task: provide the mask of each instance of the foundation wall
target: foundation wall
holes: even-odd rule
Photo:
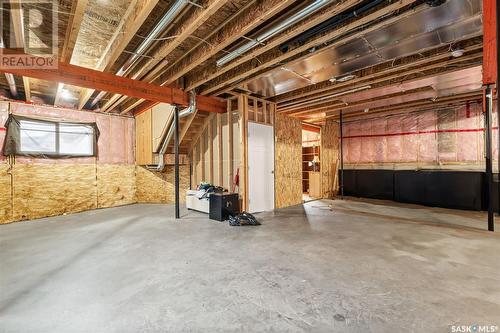
[[[136,200],[140,203],[175,203],[174,182],[174,166],[167,166],[164,172],[156,172],[148,170],[140,166],[136,166]],[[189,165],[180,165],[180,199],[181,203],[185,202],[186,190],[189,189]]]
[[[136,186],[134,156],[134,119],[88,112],[18,103],[0,102],[0,144],[2,148],[6,132],[4,126],[9,113],[47,120],[82,122],[96,122],[100,132],[98,143],[98,158],[45,159],[19,156],[15,157],[0,156],[0,223],[5,223],[73,213],[93,209],[131,204],[136,202]]]

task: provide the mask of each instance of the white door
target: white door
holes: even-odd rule
[[[268,211],[274,209],[274,130],[272,126],[248,122],[248,177],[249,213]]]

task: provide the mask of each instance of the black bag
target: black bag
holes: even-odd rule
[[[261,225],[261,223],[257,221],[257,220],[252,214],[245,212],[232,216],[234,215],[229,215],[229,225],[234,226],[243,226],[250,225],[254,226],[257,225]]]

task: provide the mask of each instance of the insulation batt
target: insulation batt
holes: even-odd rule
[[[472,167],[480,168],[484,163],[484,117],[482,113],[482,105],[478,103],[472,103],[468,106],[463,106],[441,110],[418,112],[344,122],[344,161],[350,168],[359,165],[385,165],[408,164],[427,167],[449,165],[463,165],[465,169]],[[497,112],[493,112],[493,137],[498,138]],[[498,157],[498,140],[493,140],[493,155]]]

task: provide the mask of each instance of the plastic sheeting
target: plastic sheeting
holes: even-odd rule
[[[86,157],[92,157],[97,155],[97,143],[99,135],[99,131],[95,123],[88,123],[58,122],[42,120],[35,118],[10,114],[5,125],[7,131],[4,142],[3,153],[6,156],[10,155],[23,156],[31,156],[41,158],[63,158]]]
[[[395,168],[406,166],[413,168],[441,168],[452,166],[457,169],[474,169],[484,166],[484,117],[482,113],[482,107],[480,103],[472,103],[465,106],[450,109],[410,113],[348,122],[344,122],[344,162],[348,167],[365,166],[371,166]],[[495,158],[498,154],[498,135],[497,116],[495,111],[493,118],[494,129],[493,152]]]

